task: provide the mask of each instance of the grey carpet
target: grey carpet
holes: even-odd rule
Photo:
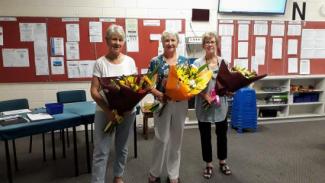
[[[222,175],[218,170],[217,160],[215,154],[214,157],[214,162],[215,169],[213,177],[208,181],[201,176],[204,165],[202,161],[198,129],[186,129],[184,134],[180,175],[183,183],[283,183],[325,183],[325,121],[321,122],[313,122],[291,123],[259,125],[256,133],[248,132],[240,134],[233,129],[229,129],[228,142],[228,162],[232,170],[233,174],[229,176]],[[51,136],[47,135],[47,162],[42,162],[41,135],[34,136],[33,152],[29,155],[28,150],[29,138],[22,138],[16,140],[18,154],[18,161],[20,170],[14,173],[14,183],[21,183],[29,182],[38,183],[50,182],[61,183],[83,183],[90,182],[90,174],[87,174],[86,168],[84,138],[83,133],[79,131],[78,136],[79,164],[81,175],[74,178],[73,150],[71,146],[67,151],[67,159],[61,158],[61,145],[57,136],[57,160],[52,160],[50,137]],[[130,142],[129,157],[125,177],[125,183],[146,183],[147,179],[148,171],[152,157],[151,152],[153,133],[151,131],[149,140],[144,140],[141,135],[141,128],[138,132],[138,159],[133,159],[133,146]],[[3,183],[7,182],[4,149],[4,144],[1,142],[0,159],[0,182]],[[112,183],[112,171],[109,169],[107,182]],[[214,148],[214,154],[216,149],[215,138],[213,142]],[[166,179],[166,173],[163,174],[163,183]],[[112,168],[111,157],[109,163],[109,167]]]

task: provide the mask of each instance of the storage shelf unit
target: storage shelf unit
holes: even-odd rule
[[[252,86],[256,92],[258,114],[261,109],[264,113],[266,109],[267,110],[273,111],[274,116],[268,116],[258,117],[258,122],[261,123],[291,122],[304,121],[325,120],[325,75],[291,75],[289,76],[269,76],[260,80],[256,82]],[[307,94],[312,93],[318,97],[310,101],[307,99],[306,101],[302,100],[297,101],[297,95],[302,94],[309,95]],[[297,91],[291,93],[290,88],[291,84],[292,85],[302,86],[304,88],[313,88],[312,90],[308,90],[303,92]],[[281,96],[285,98],[287,97],[287,100],[282,101],[278,102],[277,101],[271,102],[265,99],[275,96]]]

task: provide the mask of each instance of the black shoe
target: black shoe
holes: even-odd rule
[[[160,177],[155,177],[157,178],[153,181],[150,180],[150,178],[148,178],[148,183],[161,183]]]

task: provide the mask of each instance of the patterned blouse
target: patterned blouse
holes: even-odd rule
[[[148,72],[150,72],[154,71],[157,66],[158,68],[158,74],[156,86],[156,89],[160,91],[161,92],[165,92],[164,83],[162,82],[165,82],[168,76],[169,70],[169,65],[167,64],[163,55],[160,55],[151,59],[149,67]],[[188,59],[186,57],[182,56],[178,56],[177,63],[177,65],[187,64],[188,63]]]

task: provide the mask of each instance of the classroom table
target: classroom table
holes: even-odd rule
[[[91,172],[90,159],[89,143],[88,134],[88,124],[92,124],[94,121],[94,117],[95,113],[96,103],[89,101],[85,102],[81,102],[71,103],[64,104],[64,108],[63,113],[53,115],[53,119],[37,121],[16,124],[4,126],[0,126],[0,140],[3,140],[5,143],[5,149],[7,169],[7,174],[9,182],[11,183],[13,182],[8,141],[18,138],[52,131],[72,127],[73,129],[73,142],[75,170],[75,175],[78,176],[79,174],[78,156],[76,138],[76,126],[85,125],[85,133],[87,165],[88,172]],[[137,143],[136,126],[134,123],[134,155],[137,159]],[[62,151],[65,152],[65,149]],[[62,147],[65,148],[65,146]]]

